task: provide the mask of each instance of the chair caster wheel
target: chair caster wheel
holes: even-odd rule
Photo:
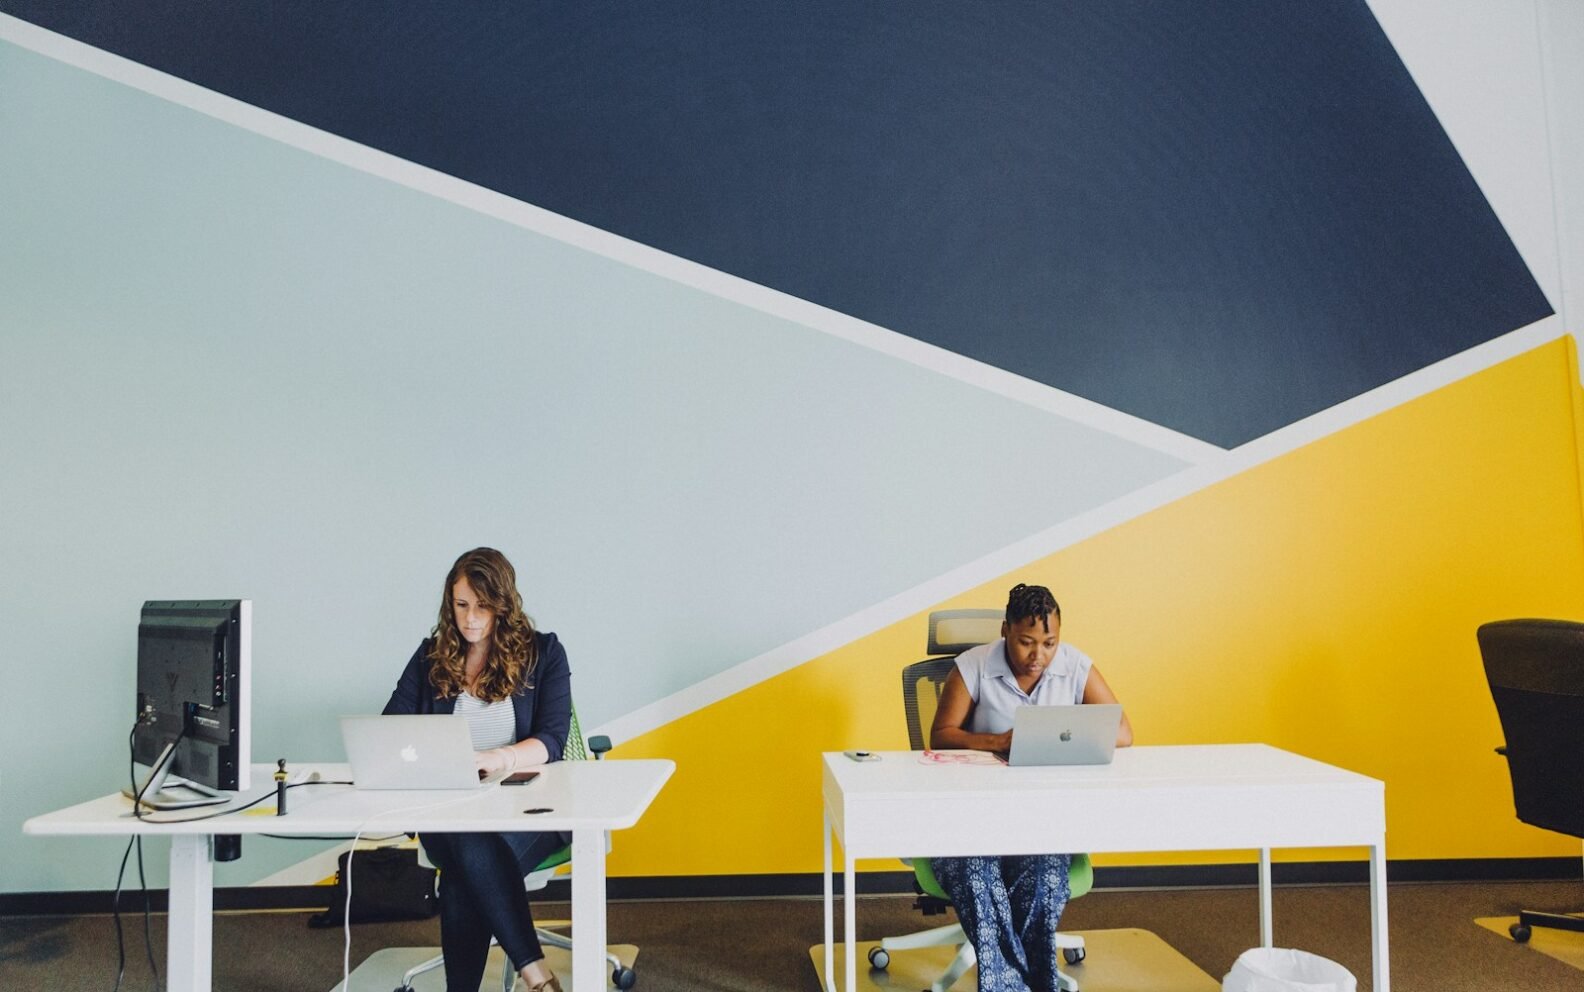
[[[633,969],[619,966],[612,972],[612,982],[618,989],[627,990],[633,988],[637,980],[637,975]]]
[[[1531,928],[1521,923],[1515,923],[1509,927],[1509,932],[1514,941],[1518,943],[1527,943],[1531,936]]]
[[[1068,965],[1077,965],[1086,959],[1086,948],[1079,948],[1064,948],[1062,952],[1064,959]]]
[[[889,954],[882,946],[877,946],[870,949],[868,953],[868,960],[872,968],[879,970],[885,970],[889,964]]]

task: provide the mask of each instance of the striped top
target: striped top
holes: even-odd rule
[[[457,698],[454,712],[467,718],[473,749],[482,750],[515,744],[515,720],[513,703],[509,698],[488,704],[466,691]]]

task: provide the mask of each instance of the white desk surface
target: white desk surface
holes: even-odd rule
[[[928,763],[919,751],[879,752],[880,761],[854,762],[839,751],[823,754],[825,807],[838,838],[856,857],[1035,853],[1052,850],[1115,851],[1195,850],[1366,845],[1377,843],[1385,831],[1383,782],[1264,744],[1145,746],[1118,749],[1112,764],[1097,766],[1020,767]]]
[[[167,918],[167,987],[174,992],[210,992],[212,985],[212,835],[352,833],[371,830],[472,831],[561,831],[572,833],[572,855],[579,868],[572,874],[573,992],[602,992],[605,988],[605,864],[607,831],[633,827],[675,769],[670,760],[563,761],[544,766],[538,779],[521,786],[496,785],[473,791],[360,791],[348,785],[306,785],[289,790],[287,816],[274,816],[274,766],[253,765],[254,787],[229,805],[234,808],[260,796],[269,796],[255,808],[228,815],[196,819],[226,807],[203,807],[131,817],[131,799],[115,794],[31,818],[22,825],[25,833],[41,835],[163,835],[171,837],[170,909]],[[345,764],[303,764],[291,770],[317,771],[324,780],[345,780],[351,776]],[[549,808],[546,814],[525,814],[530,808]]]
[[[854,891],[856,858],[1031,854],[1055,851],[1097,852],[1243,849],[1259,851],[1260,931],[1262,946],[1273,947],[1270,854],[1272,848],[1357,846],[1368,847],[1374,992],[1390,991],[1386,893],[1384,782],[1266,745],[1137,746],[1118,750],[1112,763],[1104,766],[1028,767],[930,762],[919,752],[879,752],[880,761],[856,762],[837,751],[823,754],[825,971],[828,989],[834,990],[833,864],[832,833],[841,844],[845,891]],[[844,902],[845,990],[856,988],[855,899]]]
[[[372,828],[441,831],[557,831],[625,829],[636,823],[674,771],[673,761],[660,759],[556,762],[542,768],[540,777],[523,786],[490,785],[475,792],[419,791],[361,791],[341,785],[305,785],[289,790],[286,816],[274,816],[274,765],[254,765],[252,773],[256,785],[226,809],[264,795],[272,797],[239,814],[179,823],[173,821],[220,811],[218,806],[152,813],[138,820],[130,815],[131,801],[117,793],[26,820],[23,833],[39,835],[121,835],[349,833]],[[324,780],[350,779],[350,770],[343,764],[302,764],[292,770],[318,771]],[[524,814],[528,808],[550,808],[550,814]]]

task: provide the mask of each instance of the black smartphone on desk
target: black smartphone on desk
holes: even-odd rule
[[[527,784],[537,778],[541,773],[537,771],[530,771],[528,772],[518,773],[503,780],[501,784],[507,786],[519,786]]]

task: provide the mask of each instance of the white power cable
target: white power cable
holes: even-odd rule
[[[346,894],[343,912],[343,925],[344,935],[342,992],[350,992],[350,952],[351,942],[350,917],[353,865],[355,860],[356,846],[365,830],[378,821],[423,811],[441,808],[475,800],[480,797],[480,792],[471,790],[457,798],[379,813],[362,822],[355,833],[348,853],[345,877]]]

